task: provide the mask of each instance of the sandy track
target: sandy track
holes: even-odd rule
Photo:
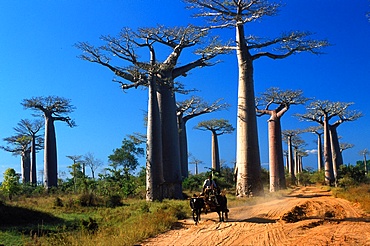
[[[202,214],[202,221],[196,226],[191,219],[179,222],[179,227],[137,245],[208,245],[212,246],[219,245],[331,245],[370,245],[370,217],[355,205],[345,200],[332,197],[328,191],[324,191],[314,187],[302,187],[292,192],[289,196],[276,200],[251,206],[230,208],[229,218],[228,222],[219,223],[217,213]]]

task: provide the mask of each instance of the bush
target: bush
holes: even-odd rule
[[[80,195],[78,201],[79,199],[79,202],[80,206],[84,207],[97,206],[98,204],[98,200],[96,196],[92,193],[84,193]]]
[[[106,201],[106,207],[108,207],[113,208],[118,206],[122,206],[121,198],[122,199],[119,195],[111,195],[109,196],[108,197]]]

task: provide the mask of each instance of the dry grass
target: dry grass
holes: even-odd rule
[[[12,245],[108,245],[112,246],[119,245],[133,245],[142,240],[166,231],[170,229],[179,219],[183,219],[190,216],[190,211],[188,201],[172,201],[166,200],[160,203],[148,203],[142,200],[124,200],[124,205],[116,208],[96,207],[82,207],[73,202],[68,206],[55,206],[56,197],[51,197],[47,196],[36,198],[22,198],[12,202],[2,207],[4,213],[12,211],[17,208],[16,213],[22,212],[19,216],[25,215],[29,217],[52,215],[53,216],[48,223],[42,224],[39,221],[32,225],[32,220],[28,220],[21,224],[13,225],[10,227],[4,223],[0,229],[0,241],[13,242]],[[77,197],[61,197],[63,203],[74,199]]]
[[[358,186],[345,189],[339,189],[337,188],[332,190],[334,196],[337,197],[345,199],[349,201],[361,204],[362,209],[366,212],[370,214],[370,185],[366,184],[365,184]]]

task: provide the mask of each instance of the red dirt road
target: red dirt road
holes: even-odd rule
[[[197,225],[190,219],[180,222],[181,226],[177,229],[171,230],[154,238],[149,239],[138,245],[180,245],[208,245],[212,246],[219,245],[334,245],[370,245],[370,216],[364,213],[357,205],[342,199],[331,196],[330,192],[321,190],[315,187],[303,187],[297,189],[284,198],[251,206],[230,208],[229,218],[227,222],[219,223],[217,213],[203,214],[201,222]]]

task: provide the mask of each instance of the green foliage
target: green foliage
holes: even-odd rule
[[[299,184],[305,186],[311,184],[311,173],[306,170],[301,171],[303,172],[297,174],[297,179]]]
[[[9,168],[5,170],[3,177],[3,181],[0,187],[0,191],[9,197],[10,201],[11,200],[13,196],[19,193],[21,189],[21,186],[19,182],[19,176],[14,169],[10,168]]]
[[[183,189],[188,190],[192,191],[190,192],[197,191],[201,192],[202,190],[203,183],[207,176],[205,173],[200,173],[202,174],[195,175],[191,175],[191,174],[186,178],[184,180],[182,184],[183,184]]]
[[[322,168],[322,170],[314,172],[313,171],[311,175],[310,176],[310,182],[316,184],[324,184],[325,180],[325,172]]]
[[[354,166],[352,165],[341,165],[338,172],[338,185],[342,187],[355,186],[361,184],[367,183],[369,179],[368,178],[363,168],[359,165]]]

